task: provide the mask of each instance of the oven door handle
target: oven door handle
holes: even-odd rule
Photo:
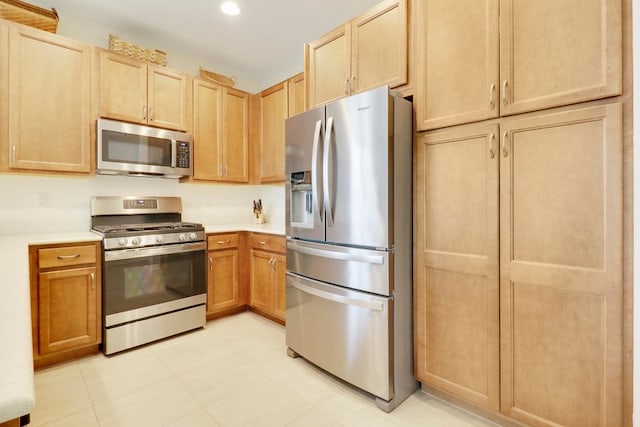
[[[104,253],[105,262],[112,261],[138,258],[154,256],[168,255],[175,254],[206,250],[206,242],[195,242],[193,243],[188,243],[151,247],[127,249],[123,249],[108,251]]]

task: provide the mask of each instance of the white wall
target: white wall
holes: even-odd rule
[[[95,196],[113,195],[120,196],[181,196],[183,203],[183,220],[198,222],[211,225],[222,224],[252,223],[252,199],[262,199],[267,222],[284,225],[284,185],[253,186],[249,185],[202,184],[179,183],[175,180],[156,178],[143,178],[112,176],[74,177],[7,175],[0,175],[0,236],[13,234],[86,231],[90,230],[90,197]],[[40,201],[44,196],[46,203]]]

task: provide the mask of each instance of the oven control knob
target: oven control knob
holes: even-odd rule
[[[119,238],[117,242],[119,246],[126,246],[127,244],[127,239],[123,238]]]
[[[188,238],[189,237],[185,234],[183,233],[179,235],[179,240],[182,241],[186,241]]]
[[[164,240],[162,235],[157,235],[155,239],[157,243],[162,243],[163,241]]]
[[[192,240],[196,240],[198,236],[197,235],[195,232],[191,232],[189,235],[190,239]]]
[[[141,238],[139,237],[134,237],[131,242],[134,245],[139,245],[141,242]]]

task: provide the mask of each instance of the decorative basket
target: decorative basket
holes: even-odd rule
[[[1,18],[56,34],[59,17],[54,7],[50,10],[17,0],[0,0],[0,18]]]
[[[233,87],[236,81],[236,77],[229,77],[209,71],[200,66],[200,75],[204,78],[215,83],[221,84],[229,87]]]
[[[145,48],[138,45],[121,39],[111,34],[109,36],[109,49],[137,59],[163,66],[166,66],[167,62],[166,57],[166,52],[159,50],[154,50]]]

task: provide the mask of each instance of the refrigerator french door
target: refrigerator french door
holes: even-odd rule
[[[375,396],[379,407],[389,412],[416,389],[412,371],[411,260],[412,108],[408,101],[392,96],[386,86],[376,89],[346,98],[287,119],[285,127],[286,151],[287,313],[287,343],[290,355],[300,355],[322,368]]]

